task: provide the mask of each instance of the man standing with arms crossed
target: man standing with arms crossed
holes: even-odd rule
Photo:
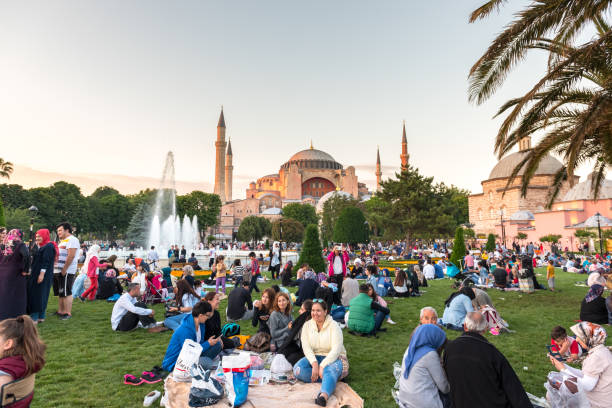
[[[58,245],[59,253],[58,259],[55,265],[53,287],[55,296],[59,296],[59,304],[57,314],[61,320],[67,320],[72,317],[71,312],[73,298],[72,295],[72,287],[77,269],[78,255],[80,244],[78,239],[72,235],[72,227],[69,223],[65,222],[58,225],[57,230],[57,234],[60,241]]]

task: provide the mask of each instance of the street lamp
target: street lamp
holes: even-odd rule
[[[34,240],[33,229],[34,223],[34,219],[38,212],[38,208],[36,206],[32,205],[28,210],[30,214],[30,246],[29,244],[30,250],[33,246]]]
[[[600,254],[603,258],[603,243],[602,238],[600,221],[601,215],[599,212],[597,212],[593,215],[598,218],[597,219],[598,232],[600,245]]]
[[[503,217],[504,213],[503,209],[500,209],[499,213],[500,215],[501,228],[502,236],[502,242],[504,248],[506,246],[505,237],[505,232],[504,221]]]

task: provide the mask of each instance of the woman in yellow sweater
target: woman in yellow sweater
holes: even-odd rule
[[[316,405],[326,406],[327,400],[334,391],[337,381],[348,375],[348,362],[343,344],[343,336],[342,331],[338,325],[328,314],[328,305],[321,299],[313,299],[311,315],[312,319],[304,323],[301,333],[301,344],[305,356],[294,365],[294,373],[296,378],[304,382],[322,382],[321,390],[315,400]]]

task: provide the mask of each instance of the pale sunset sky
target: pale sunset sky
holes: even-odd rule
[[[244,189],[250,180],[278,171],[281,164],[313,142],[315,148],[326,151],[346,167],[353,164],[361,181],[373,188],[376,150],[378,144],[385,177],[399,168],[402,120],[406,121],[410,162],[427,176],[477,192],[496,161],[492,145],[499,121],[491,119],[502,102],[523,92],[545,69],[546,56],[535,54],[510,75],[506,85],[487,103],[479,107],[467,102],[467,72],[495,36],[526,1],[516,1],[485,21],[468,25],[468,14],[485,0],[380,1],[278,0],[203,1],[43,0],[39,1],[0,1],[0,118],[1,157],[18,165],[10,182],[50,184],[38,172],[70,175],[95,174],[143,177],[140,188],[155,187],[168,149],[176,155],[176,178],[190,186],[211,192],[214,178],[214,144],[218,117],[222,104],[234,155],[234,198],[244,198]]]

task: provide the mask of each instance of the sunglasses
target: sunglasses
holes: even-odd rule
[[[312,300],[314,304],[315,303],[324,303],[324,300],[320,298],[316,298]]]

